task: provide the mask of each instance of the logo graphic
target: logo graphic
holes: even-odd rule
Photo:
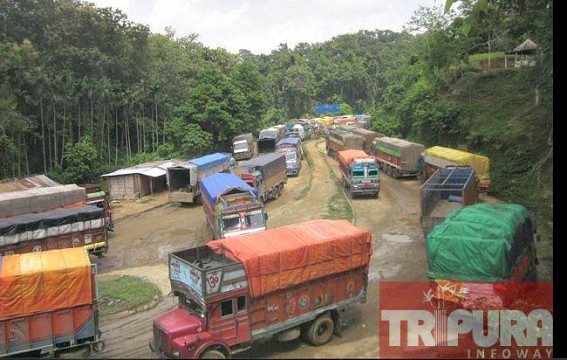
[[[551,282],[517,282],[479,283],[452,281],[431,282],[381,282],[379,318],[380,357],[411,358],[449,357],[454,358],[531,358],[548,359],[553,357],[553,322],[552,299],[553,290]]]

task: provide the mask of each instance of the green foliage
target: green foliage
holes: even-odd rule
[[[211,151],[214,147],[214,142],[212,134],[203,130],[200,125],[188,122],[188,120],[180,117],[176,117],[167,124],[166,132],[172,140],[172,143],[161,148],[160,152],[163,154],[168,154],[172,158],[188,158],[186,159],[197,157]]]
[[[374,108],[368,113],[371,117],[371,130],[373,130],[384,134],[390,137],[400,137],[399,130],[400,125],[396,117],[388,114],[379,108]]]
[[[94,177],[95,170],[100,166],[101,158],[90,137],[84,137],[78,142],[74,144],[68,144],[65,149],[65,163],[63,175],[68,183],[87,183],[96,180]]]

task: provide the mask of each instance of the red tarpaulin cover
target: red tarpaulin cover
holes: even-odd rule
[[[325,276],[361,267],[368,267],[372,253],[371,242],[372,235],[370,231],[359,229],[346,220],[315,220],[267,230],[262,232],[244,235],[226,239],[212,241],[207,244],[213,251],[243,263],[248,279],[251,296],[256,297],[312,280]]]
[[[0,320],[21,316],[67,308],[93,303],[90,262],[87,250],[82,247],[39,252],[11,255],[0,257]]]
[[[346,150],[345,150],[338,152],[338,161],[343,164],[347,165],[349,164],[356,159],[363,159],[372,158],[371,156],[367,154],[364,150],[350,149]]]

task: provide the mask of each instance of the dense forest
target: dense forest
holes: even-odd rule
[[[444,9],[419,7],[403,32],[368,30],[338,36],[319,44],[300,43],[293,49],[282,43],[268,55],[256,55],[245,49],[236,54],[202,45],[196,33],[179,38],[171,28],[164,34],[152,34],[147,27],[130,21],[119,9],[102,8],[77,0],[0,0],[0,179],[44,172],[62,182],[97,181],[101,173],[155,159],[188,158],[217,150],[229,151],[228,139],[239,132],[257,132],[263,127],[301,117],[315,117],[314,108],[317,103],[340,103],[342,113],[371,114],[373,128],[390,136],[406,138],[429,146],[439,145],[463,148],[492,157],[493,163],[493,194],[512,201],[528,202],[551,219],[552,208],[553,0],[447,0]],[[505,69],[498,65],[504,55],[528,38],[538,45],[536,65],[519,69]]]

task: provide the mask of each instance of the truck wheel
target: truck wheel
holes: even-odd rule
[[[226,359],[226,357],[224,353],[218,350],[212,349],[208,350],[207,350],[200,355],[199,358],[200,359]]]
[[[200,194],[199,196],[195,197],[195,203],[198,205],[202,205],[202,201],[201,196]]]
[[[314,346],[318,346],[323,345],[330,341],[332,337],[334,329],[334,322],[329,314],[326,314],[319,317],[313,321],[310,325],[307,330],[307,339],[310,344]]]

